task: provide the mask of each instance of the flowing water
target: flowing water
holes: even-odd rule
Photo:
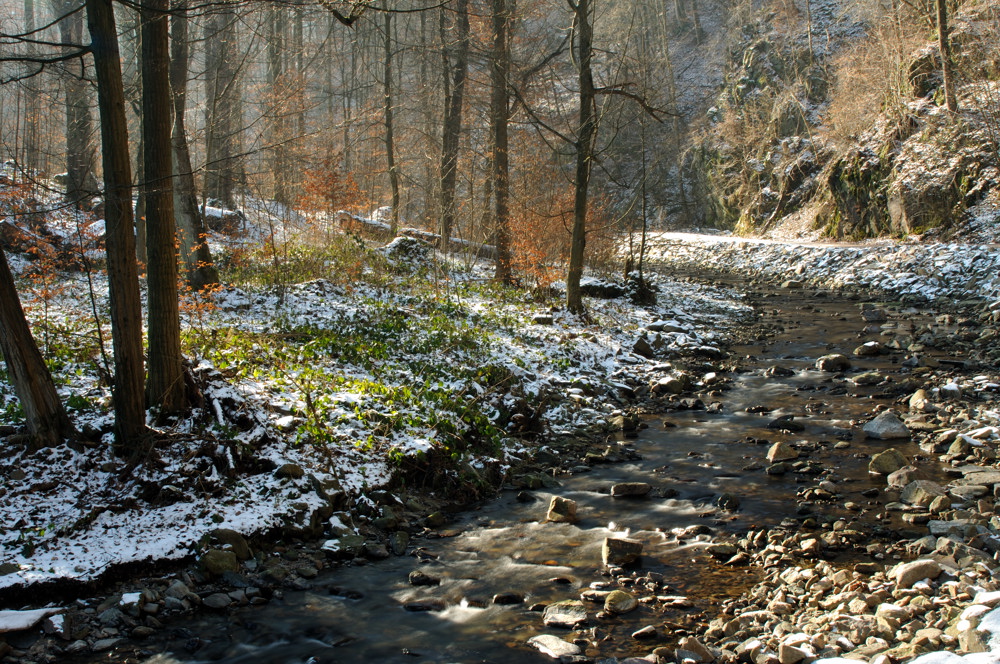
[[[870,330],[865,337],[858,303],[801,292],[786,292],[763,299],[764,320],[786,328],[775,336],[733,349],[745,371],[732,374],[730,386],[705,399],[721,401],[722,412],[684,411],[653,418],[638,439],[627,441],[642,459],[594,467],[592,471],[558,478],[562,486],[535,492],[532,501],[512,490],[462,518],[445,537],[417,540],[415,555],[323,571],[308,591],[287,592],[265,606],[171,622],[150,649],[166,653],[154,661],[288,663],[550,662],[525,643],[531,636],[545,632],[567,637],[569,631],[544,627],[537,605],[578,597],[580,589],[609,578],[602,574],[600,547],[606,536],[626,536],[644,541],[641,574],[662,574],[668,589],[656,594],[686,597],[688,601],[650,603],[627,615],[597,621],[597,627],[574,634],[589,643],[586,653],[606,657],[648,653],[654,646],[671,644],[671,630],[696,621],[748,587],[758,578],[754,569],[722,566],[705,553],[705,536],[692,535],[691,525],[736,533],[801,517],[799,492],[825,478],[837,484],[838,499],[830,505],[815,506],[816,513],[855,522],[892,524],[865,491],[881,484],[866,473],[869,454],[888,445],[864,441],[854,420],[868,416],[876,403],[892,403],[879,387],[860,388],[812,369],[817,356],[836,351],[848,354],[865,339],[889,340],[894,330]],[[804,456],[822,469],[821,474],[793,473],[773,477],[764,472],[768,443],[809,441]],[[574,525],[542,523],[551,494],[571,498],[579,504],[580,521]],[[622,481],[650,483],[655,498],[611,498],[608,487]],[[901,355],[858,360],[858,365],[898,376]],[[779,415],[794,415],[806,428],[792,434],[766,428]],[[442,580],[439,587],[413,587],[407,574],[418,569]],[[629,635],[646,624],[658,626],[658,640],[638,642]],[[719,511],[713,504],[725,492],[740,498],[739,510]],[[525,595],[524,603],[502,606],[492,603],[493,595],[507,592]],[[902,329],[927,315],[895,311],[892,321]],[[765,370],[776,365],[793,371],[789,377],[768,377]],[[906,443],[893,447],[920,460],[920,450]],[[853,512],[843,508],[847,501],[857,503]]]

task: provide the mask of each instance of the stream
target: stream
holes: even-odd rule
[[[735,533],[813,518],[821,529],[840,519],[861,530],[873,526],[905,528],[898,516],[880,509],[870,489],[885,485],[866,472],[870,453],[892,446],[934,469],[916,445],[865,441],[856,420],[868,417],[877,402],[892,406],[895,396],[882,393],[886,386],[862,387],[814,369],[816,358],[835,351],[848,355],[865,340],[890,341],[894,332],[907,333],[911,324],[934,324],[930,312],[905,311],[891,304],[889,323],[867,329],[858,302],[822,293],[786,290],[754,295],[764,323],[784,328],[779,334],[731,348],[740,367],[715,391],[700,396],[706,404],[722,402],[719,413],[688,409],[650,418],[637,438],[609,442],[634,449],[639,458],[556,478],[560,486],[529,492],[506,490],[496,500],[461,516],[436,538],[415,539],[411,555],[322,571],[306,591],[285,591],[266,605],[172,621],[147,645],[156,664],[206,662],[302,663],[553,662],[526,643],[530,637],[547,632],[582,644],[587,655],[601,658],[645,655],[658,646],[672,646],[685,629],[714,614],[722,602],[748,589],[758,579],[759,569],[721,564],[706,552],[709,533]],[[641,565],[626,581],[640,588],[647,579],[661,579],[661,586],[634,611],[620,616],[595,618],[601,604],[588,604],[589,626],[576,632],[543,625],[540,606],[559,600],[579,598],[581,588],[609,586],[613,580],[601,565],[601,543],[609,536],[636,538],[644,543]],[[776,477],[765,473],[767,447],[778,441],[797,443],[805,468]],[[577,502],[580,519],[575,525],[543,522],[552,494]],[[902,377],[902,351],[853,361],[856,367]],[[836,484],[838,500],[824,503],[803,502],[802,492],[824,480]],[[618,482],[647,482],[654,490],[644,498],[611,498],[610,487]],[[801,431],[770,430],[767,425],[781,415],[793,415]],[[407,578],[415,569],[441,581],[440,585],[412,586]],[[723,511],[714,504],[725,493],[740,501],[737,510]],[[657,634],[640,642],[631,634],[650,625]],[[493,603],[500,593],[516,603]]]

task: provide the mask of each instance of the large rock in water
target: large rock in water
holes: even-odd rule
[[[587,613],[584,604],[578,600],[563,600],[552,604],[546,607],[543,614],[543,621],[545,625],[573,628],[587,621]]]
[[[625,482],[614,484],[611,488],[611,496],[616,497],[643,497],[650,493],[652,488],[650,484],[643,482]]]
[[[782,442],[775,442],[768,451],[766,457],[769,462],[773,463],[796,459],[799,457],[799,452],[786,443]]]
[[[890,448],[879,453],[873,456],[869,464],[869,472],[882,475],[888,475],[907,466],[909,462],[906,457],[894,448]]]
[[[604,606],[605,611],[612,614],[622,614],[630,612],[638,607],[638,600],[631,594],[622,590],[614,590],[605,597]]]
[[[563,657],[573,657],[581,654],[582,650],[575,644],[566,641],[554,635],[541,634],[533,637],[528,640],[528,644],[534,647],[544,654],[555,659],[560,659]]]
[[[849,370],[851,367],[851,362],[849,358],[842,354],[829,354],[819,358],[815,365],[818,370],[826,372],[840,372]]]
[[[903,439],[910,437],[910,431],[893,411],[884,411],[863,426],[863,430],[867,437],[880,440]]]
[[[627,565],[633,563],[641,556],[643,545],[641,541],[623,538],[605,538],[602,548],[602,560],[605,565]]]
[[[546,520],[552,522],[575,523],[577,520],[577,503],[573,500],[557,496],[552,496],[548,510]]]

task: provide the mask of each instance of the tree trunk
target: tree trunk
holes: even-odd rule
[[[173,150],[175,179],[174,188],[174,201],[181,255],[184,261],[187,283],[195,291],[201,290],[210,285],[217,284],[219,280],[207,242],[207,233],[203,217],[199,211],[185,123],[189,56],[187,0],[175,0],[171,20],[171,49],[170,82],[173,93],[174,119],[171,139]]]
[[[40,125],[39,90],[32,84],[24,82],[28,85],[24,115],[25,122],[24,131],[24,159],[23,167],[35,175],[40,167],[39,151]],[[32,33],[35,29],[35,11],[34,0],[24,0],[25,32]]]
[[[237,119],[239,115],[239,105],[236,70],[233,63],[237,60],[235,52],[236,40],[236,18],[232,5],[223,4],[211,18],[205,28],[206,58],[206,143],[205,196],[218,201],[223,207],[235,208],[235,185],[239,179],[237,172]]]
[[[491,184],[493,191],[494,215],[494,240],[497,252],[495,280],[508,285],[513,282],[511,241],[509,223],[509,139],[508,133],[509,111],[509,95],[508,82],[510,70],[510,54],[509,31],[513,13],[510,6],[515,0],[492,0],[492,13],[491,93],[490,116],[491,148]]]
[[[142,47],[144,179],[141,185],[146,193],[147,216],[148,356],[147,403],[164,415],[180,412],[186,407],[185,390],[181,358],[172,178],[171,141],[171,102],[169,81],[168,0],[145,0],[141,5],[142,27]]]
[[[577,160],[574,193],[574,205],[570,255],[567,278],[567,308],[572,312],[581,314],[584,310],[580,284],[582,276],[586,241],[586,225],[588,209],[588,192],[591,173],[596,125],[595,103],[596,95],[592,69],[593,30],[590,20],[590,0],[577,0],[574,9],[574,31],[577,65],[579,69],[579,125],[576,144]]]
[[[392,15],[389,11],[384,16],[384,64],[383,81],[385,140],[387,159],[387,166],[391,190],[391,227],[390,231],[393,236],[397,235],[399,224],[400,190],[399,175],[395,157],[392,85],[393,69]]]
[[[953,60],[952,56],[948,20],[948,0],[936,0],[937,26],[937,33],[942,66],[942,74],[946,108],[954,114],[958,109],[953,70]]]
[[[267,39],[267,64],[266,75],[268,90],[270,97],[268,125],[268,139],[271,156],[269,162],[273,185],[272,195],[275,201],[286,205],[291,202],[288,184],[287,125],[286,116],[293,101],[286,98],[289,91],[288,79],[283,60],[285,50],[287,26],[284,6],[276,5],[269,8],[270,32]]]
[[[86,0],[88,22],[97,81],[101,128],[105,195],[106,247],[115,371],[115,380],[112,388],[115,416],[115,446],[120,453],[137,452],[146,433],[143,393],[142,314],[136,261],[131,192],[132,187],[120,59],[112,0]]]
[[[32,336],[18,297],[13,277],[4,252],[0,249],[0,347],[9,377],[15,389],[25,414],[27,427],[34,443],[40,446],[52,446],[77,435],[60,400],[50,373]]]
[[[67,171],[66,200],[78,209],[97,193],[96,180],[94,174],[94,154],[90,140],[92,129],[88,85],[86,80],[84,58],[65,63],[69,74],[63,81],[66,116],[65,136],[66,142],[66,165]],[[71,13],[79,7],[79,2],[72,0],[53,0],[52,5],[57,17],[63,17],[58,22],[61,43],[69,47],[81,45],[83,36],[83,16],[82,12]]]
[[[441,201],[440,246],[446,249],[451,238],[456,215],[456,195],[459,145],[462,129],[462,118],[469,57],[469,37],[470,29],[468,0],[457,0],[455,11],[457,16],[452,28],[455,32],[454,36],[453,59],[447,55],[451,50],[446,41],[444,45],[445,53],[445,67],[444,74],[447,83],[442,131],[442,152],[440,176],[441,182]],[[447,39],[447,34],[443,31],[442,40]]]

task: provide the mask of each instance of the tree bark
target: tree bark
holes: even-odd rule
[[[284,6],[276,5],[269,8],[270,30],[267,40],[267,62],[266,75],[268,90],[270,97],[268,125],[268,138],[271,156],[269,162],[273,185],[272,195],[275,201],[286,205],[291,202],[288,181],[289,161],[287,151],[287,121],[286,116],[293,101],[286,98],[289,91],[288,78],[283,59],[285,52],[287,25]]]
[[[171,102],[169,81],[168,0],[144,0],[141,5],[142,29],[142,47],[144,179],[141,185],[145,192],[147,211],[147,228],[148,352],[147,403],[164,415],[180,412],[186,407],[185,390],[181,357],[172,175],[171,145]]]
[[[468,0],[457,0],[455,10],[457,16],[452,27],[455,31],[453,51],[453,58],[447,54],[452,50],[445,42],[444,73],[446,80],[446,89],[445,106],[442,129],[442,154],[440,174],[441,186],[441,207],[440,240],[442,249],[447,247],[451,237],[456,216],[456,194],[459,146],[461,136],[463,109],[469,58],[469,41],[470,28]],[[447,35],[444,31],[441,38],[446,39]]]
[[[948,0],[936,0],[937,26],[937,33],[942,66],[942,75],[946,109],[953,113],[958,112],[958,106],[955,88],[953,68],[953,59],[951,50],[950,33],[948,22]]]
[[[491,82],[490,125],[491,139],[491,175],[494,209],[494,240],[497,252],[495,280],[507,284],[513,283],[511,239],[509,224],[509,137],[508,133],[509,111],[509,95],[508,82],[510,71],[510,52],[509,31],[513,13],[511,7],[515,0],[492,0],[491,21],[492,25]]]
[[[235,186],[238,181],[236,155],[238,151],[237,119],[239,115],[239,108],[237,72],[234,66],[236,39],[236,17],[231,5],[223,4],[211,18],[205,29],[206,91],[206,143],[205,196],[218,201],[223,207],[235,208]]]
[[[218,283],[219,279],[207,242],[207,231],[198,207],[195,183],[187,137],[185,121],[190,50],[188,36],[187,0],[175,0],[171,20],[171,48],[170,81],[173,93],[174,119],[171,139],[173,150],[175,179],[174,186],[174,202],[181,254],[183,258],[188,286],[197,291]]]
[[[570,255],[567,278],[567,308],[572,312],[581,314],[584,310],[580,284],[582,276],[586,241],[586,226],[588,210],[588,194],[596,132],[596,115],[595,110],[596,94],[592,70],[593,32],[590,16],[590,0],[577,0],[576,4],[571,4],[574,10],[574,34],[576,63],[579,70],[579,126],[576,143],[576,170],[574,192],[574,205]]]
[[[77,434],[58,396],[52,377],[32,336],[22,308],[5,254],[0,249],[0,347],[9,377],[14,387],[24,411],[28,430],[35,444],[41,446],[53,446]]]
[[[40,127],[39,90],[32,84],[27,84],[31,86],[27,91],[24,115],[25,122],[24,131],[24,168],[35,174],[40,167],[39,151]],[[35,9],[34,0],[24,0],[25,31],[29,33],[35,30]]]
[[[393,68],[392,15],[389,11],[384,16],[384,60],[383,83],[385,138],[387,165],[391,191],[391,226],[390,231],[393,236],[397,234],[399,226],[400,188],[399,175],[396,160],[394,138],[394,123],[392,86]]]
[[[85,206],[86,201],[97,193],[96,180],[94,174],[94,154],[90,140],[92,125],[84,59],[80,59],[66,63],[70,74],[64,79],[66,160],[67,175],[66,190],[66,200],[78,209]],[[76,0],[53,0],[52,5],[57,17],[63,17],[58,22],[61,43],[69,47],[80,46],[83,36],[83,13],[78,11],[72,13],[81,6]]]
[[[105,193],[106,246],[115,370],[115,378],[112,390],[115,414],[115,446],[120,453],[136,452],[146,434],[143,388],[142,318],[131,203],[131,176],[120,59],[112,0],[86,0],[87,14],[98,89],[98,102],[100,112]]]

